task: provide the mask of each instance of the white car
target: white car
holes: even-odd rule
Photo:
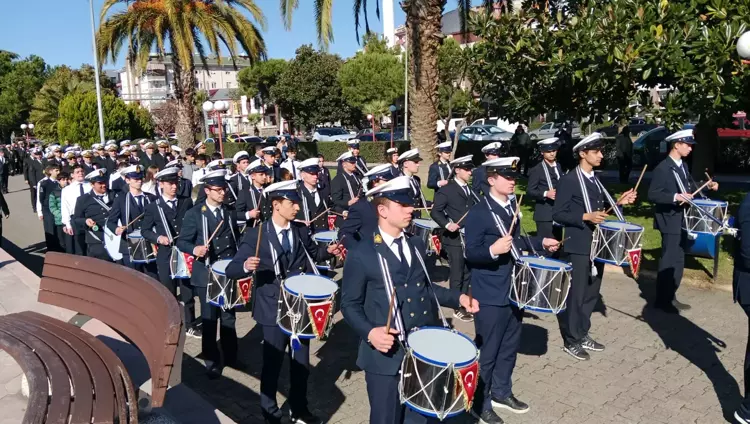
[[[495,117],[489,118],[483,118],[475,120],[470,126],[487,125],[492,125],[497,127],[507,132],[514,133],[519,124],[518,122],[512,123],[506,120]]]
[[[352,134],[348,131],[342,128],[330,127],[332,128],[318,128],[313,132],[312,140],[316,142],[346,141],[356,137],[356,134]]]
[[[533,140],[540,140],[549,138],[553,137],[558,130],[564,123],[560,123],[549,122],[544,124],[539,128],[535,130],[529,132],[529,137]],[[580,127],[577,123],[573,123],[572,138],[580,138],[581,134]]]
[[[465,124],[464,118],[453,118],[448,121],[448,132],[452,132],[456,131],[457,127],[463,123]],[[443,132],[445,128],[445,122],[442,120],[438,120],[436,124],[436,132]]]

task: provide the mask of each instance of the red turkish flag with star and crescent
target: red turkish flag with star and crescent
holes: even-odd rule
[[[628,256],[632,271],[633,275],[637,278],[641,262],[641,249],[636,249],[628,250]]]
[[[332,301],[327,301],[325,302],[308,304],[308,311],[313,330],[317,338],[320,339],[325,335],[325,331],[327,327],[329,317],[332,307]]]
[[[478,362],[475,362],[470,365],[455,371],[458,383],[457,388],[463,394],[464,400],[464,405],[466,410],[469,411],[472,405],[479,377],[478,373],[479,369]]]
[[[337,217],[336,215],[332,215],[328,214],[327,217],[328,227],[329,231],[333,231],[335,227],[335,222]]]
[[[250,292],[250,288],[253,282],[253,277],[248,277],[243,279],[237,280],[237,282],[242,298],[245,303],[249,302],[251,293]]]
[[[193,256],[186,253],[182,252],[184,256],[187,268],[189,273],[192,274],[193,267],[193,263],[195,259]]]
[[[440,254],[441,250],[441,243],[440,239],[438,235],[431,235],[431,239],[434,246],[437,254]]]

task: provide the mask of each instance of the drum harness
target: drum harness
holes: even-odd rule
[[[92,198],[101,206],[108,212],[112,209],[108,206],[103,202],[97,198],[97,195],[93,195]],[[96,234],[90,229],[88,231],[91,236],[95,239],[100,242],[102,242]]]
[[[202,214],[202,226],[203,240],[204,242],[209,239],[210,235],[208,228],[208,223],[205,214]],[[233,230],[231,220],[229,217],[225,216],[224,218],[230,228],[230,232],[234,241],[236,247],[237,245],[237,240]],[[208,251],[205,258],[205,266],[209,271],[211,268],[210,255]],[[228,303],[225,303],[224,309],[229,309]],[[225,215],[228,212],[222,208],[221,209]],[[226,299],[228,298],[226,293],[222,293]],[[211,279],[209,275],[209,280],[208,284],[211,285]],[[206,249],[210,250],[211,246],[209,244]],[[221,290],[224,292],[224,289]]]
[[[552,182],[550,173],[549,172],[546,162],[542,161],[542,168],[544,171],[545,176],[549,191],[550,190],[554,190],[555,188]],[[560,175],[560,171],[558,170],[558,166],[556,162],[555,166],[556,174],[558,178],[558,182],[559,181]],[[557,225],[559,224],[553,221],[553,225]]]
[[[700,207],[691,200],[682,198],[706,218],[715,222],[721,227],[719,231],[723,231],[732,236],[737,236],[737,229],[735,228],[728,227],[726,223],[721,221]],[[682,193],[688,193],[688,192],[681,179],[677,171],[674,167],[671,167],[672,172]],[[683,212],[683,220],[686,228],[688,226],[688,216]],[[693,233],[689,229],[685,228],[689,238]]]
[[[585,209],[587,213],[591,213],[592,209],[587,189],[584,180],[583,172],[579,165],[575,170],[578,178]],[[625,221],[624,217],[614,200],[595,175],[593,176],[594,180],[598,188],[604,195],[606,199],[614,208],[613,210],[620,221]],[[599,242],[597,237],[595,235],[592,239],[592,248],[590,251],[591,273],[594,277],[598,275],[598,272],[593,262],[593,260],[596,250],[596,246]],[[598,224],[596,226],[598,229]]]

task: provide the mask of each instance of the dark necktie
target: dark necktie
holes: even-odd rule
[[[601,191],[599,187],[599,186],[595,177],[590,177],[589,180],[596,188],[598,192],[602,192]]]
[[[169,205],[172,210],[174,210],[176,207],[176,200],[168,200]]]
[[[83,184],[80,184],[79,187],[80,191],[80,195],[81,197],[84,193]]]
[[[296,179],[297,177],[296,172],[296,168],[294,164],[294,162],[292,159],[291,163],[293,178]]]
[[[140,210],[141,209],[143,208],[142,201],[142,196],[135,196],[136,202]]]
[[[104,203],[104,201],[105,195],[96,195],[96,198],[100,201]]]
[[[221,221],[221,209],[217,207],[214,211],[214,215],[217,221]]]
[[[465,185],[464,187],[463,185],[463,189],[467,198],[471,197],[470,196],[470,192],[468,186],[469,185]]]
[[[282,238],[282,242],[281,244],[283,253],[288,256],[291,252],[291,244],[289,238],[289,229],[285,229],[281,231]]]
[[[406,258],[404,251],[404,237],[402,236],[394,240],[397,245],[399,255],[399,259],[401,263],[401,271],[408,274],[409,265]]]

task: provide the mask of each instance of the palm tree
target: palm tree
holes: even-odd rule
[[[410,106],[411,118],[410,122],[412,145],[424,152],[434,152],[436,143],[436,123],[439,118],[438,113],[434,105],[438,104],[438,88],[439,84],[438,65],[438,49],[444,37],[441,30],[441,20],[446,0],[402,0],[400,4],[406,15],[406,29],[409,47],[410,83]],[[325,48],[333,40],[332,17],[333,0],[314,0],[316,24],[319,44]],[[365,31],[369,33],[369,24],[367,16],[367,0],[353,0],[353,9],[355,25],[355,34],[359,40],[360,14],[364,15]],[[297,8],[299,0],[280,0],[282,17],[287,29],[291,28],[293,10]],[[460,17],[462,30],[465,34],[472,3],[471,0],[458,0],[458,13]],[[482,0],[485,13],[492,13],[495,4],[507,4],[507,0]],[[374,0],[376,4],[376,14],[379,18],[379,0]]]
[[[97,34],[97,53],[102,57],[115,62],[123,45],[127,45],[127,55],[129,63],[135,63],[136,72],[144,72],[152,50],[163,57],[170,57],[174,68],[175,96],[178,106],[177,137],[183,147],[192,147],[197,131],[197,112],[194,106],[195,88],[195,67],[197,59],[207,68],[207,51],[215,55],[221,64],[221,46],[228,51],[233,61],[238,55],[238,48],[242,49],[252,63],[266,58],[265,43],[258,27],[241,13],[240,9],[247,10],[261,29],[265,29],[265,18],[259,6],[252,0],[106,0],[101,11],[101,25]],[[125,4],[127,9],[108,15],[113,6]]]
[[[85,93],[94,90],[94,84],[89,81],[82,81],[77,75],[72,75],[67,81],[60,83],[51,82],[44,85],[34,98],[29,120],[35,123],[35,132],[37,136],[43,139],[51,139],[57,137],[57,123],[59,116],[59,105],[63,98],[70,94]]]

